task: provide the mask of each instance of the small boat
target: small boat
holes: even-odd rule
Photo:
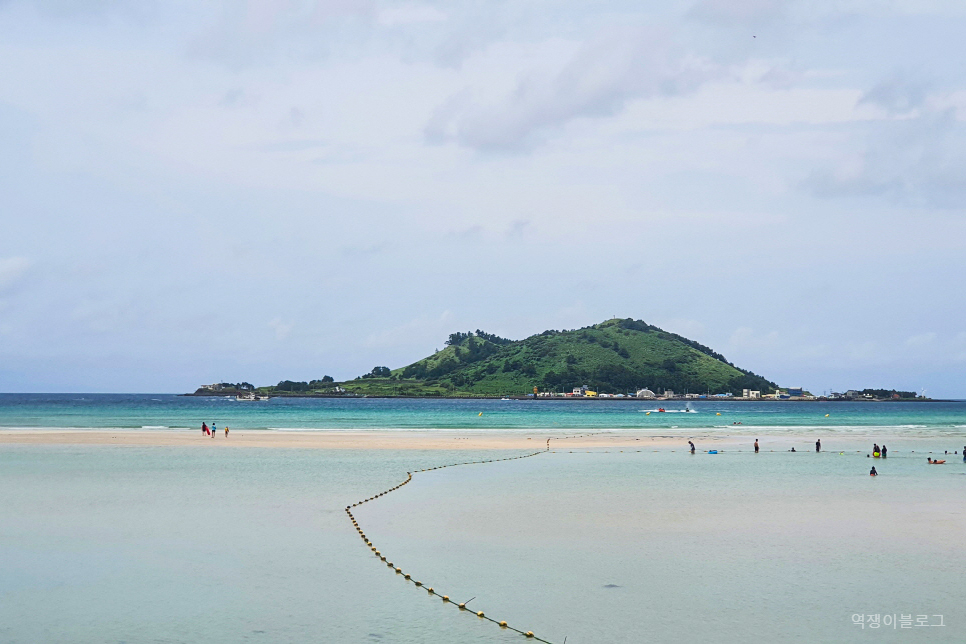
[[[244,395],[236,395],[235,400],[238,401],[265,401],[269,400],[269,396],[261,395],[257,395],[252,392]]]
[[[506,401],[507,401],[511,400],[511,399],[507,397],[504,397],[499,400]]]
[[[657,409],[658,412],[666,412],[666,410],[662,407]]]

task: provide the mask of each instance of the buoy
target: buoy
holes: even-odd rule
[[[825,415],[826,418],[830,416],[829,415],[828,413],[826,414]]]
[[[481,618],[485,616],[484,615],[483,611],[479,611],[478,613],[477,611],[477,616]]]
[[[507,628],[507,623],[504,621],[500,621],[498,625],[502,628]]]
[[[422,582],[418,581],[414,581],[414,582],[417,587],[422,586]]]
[[[434,591],[435,590],[431,587],[427,587],[426,589],[428,593],[433,593]]]
[[[483,414],[483,412],[479,412],[478,416],[482,416]]]
[[[458,606],[460,610],[465,610],[465,603],[459,603]]]
[[[715,414],[718,415],[716,416],[720,416],[722,414],[719,412]]]
[[[445,602],[449,602],[449,597],[444,595],[442,598],[442,601]]]
[[[524,635],[528,638],[533,638],[534,636],[533,632],[531,631],[527,631]]]
[[[406,574],[405,573],[404,578],[408,580],[411,579],[411,578],[410,574]]]

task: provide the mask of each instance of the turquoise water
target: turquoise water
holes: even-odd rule
[[[526,459],[419,473],[400,490],[354,511],[371,540],[408,573],[473,608],[559,644],[599,642],[961,642],[966,615],[961,565],[966,467],[957,460],[935,467],[906,452],[875,462],[881,476],[871,479],[864,454],[729,451],[715,455],[665,451],[569,451],[561,440],[552,452]],[[343,513],[344,506],[402,481],[406,471],[477,458],[496,458],[521,452],[369,451],[280,449],[1,445],[0,464],[0,642],[369,642],[511,642],[525,639],[436,600],[393,573],[362,544]],[[861,630],[850,621],[853,614],[942,615],[945,627]],[[917,451],[942,450],[945,439],[918,439]]]
[[[736,423],[762,430],[828,431],[872,430],[903,431],[910,435],[958,435],[966,432],[966,402],[920,403],[718,402],[711,401],[667,402],[590,400],[580,401],[538,401],[278,398],[263,402],[240,402],[224,397],[203,398],[153,394],[123,395],[93,394],[0,394],[0,428],[198,428],[204,422],[240,429],[467,429],[482,430],[631,429],[640,430],[699,429],[733,431]],[[656,412],[659,404],[667,408],[667,413]],[[686,406],[695,413],[682,413]]]

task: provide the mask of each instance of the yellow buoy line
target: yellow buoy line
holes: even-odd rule
[[[393,569],[396,574],[401,576],[407,581],[426,590],[428,594],[433,595],[441,599],[443,603],[452,605],[461,611],[467,611],[466,602],[458,603],[451,601],[450,597],[439,592],[435,588],[415,579],[408,573],[404,573],[402,569],[389,560],[386,555],[379,551],[366,535],[352,513],[351,508],[373,501],[401,488],[412,480],[413,472],[407,472],[407,479],[398,484],[361,501],[346,506],[345,510],[352,524],[365,544],[379,560],[386,563],[387,567]],[[417,470],[417,472],[427,472],[461,465],[480,464],[521,459],[539,455],[549,449],[549,438],[547,449],[518,456],[450,464]],[[506,621],[499,621],[487,615],[481,610],[474,613],[478,618],[490,621],[501,628],[514,631],[530,639],[548,644],[553,643],[534,635],[533,631],[524,631],[508,625]]]

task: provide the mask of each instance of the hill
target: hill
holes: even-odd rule
[[[536,386],[542,391],[567,391],[585,384],[602,393],[632,392],[645,386],[658,393],[669,389],[679,393],[740,393],[743,388],[774,392],[776,385],[762,377],[737,367],[709,348],[694,341],[638,320],[629,319],[611,320],[580,329],[565,331],[549,330],[516,342],[480,331],[452,334],[442,350],[404,367],[392,370],[380,366],[358,379],[332,384],[348,394],[435,396],[472,395],[519,395],[531,393]],[[265,388],[266,393],[284,393],[273,388]],[[302,393],[308,393],[316,388],[306,387]]]

